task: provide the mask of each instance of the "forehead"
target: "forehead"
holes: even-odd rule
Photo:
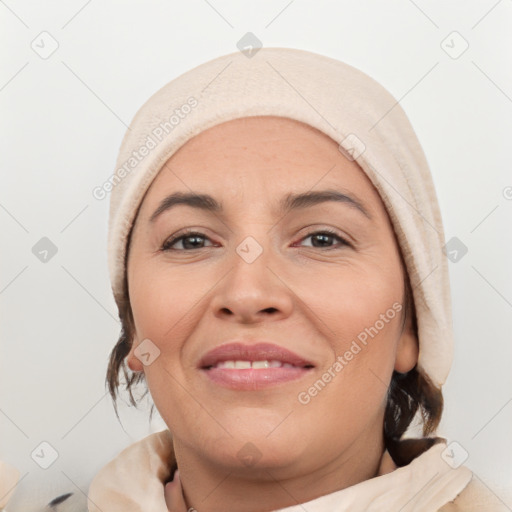
[[[333,162],[333,157],[338,157],[337,144],[329,137],[315,128],[293,119],[273,116],[256,116],[231,120],[209,128],[191,139],[174,154],[170,160],[174,165],[186,161],[191,164],[197,163],[202,169],[207,161],[220,163],[225,161],[238,164],[233,170],[250,168],[252,162],[257,169],[263,167],[271,172],[276,166],[270,165],[284,163],[297,168],[305,159],[308,164],[314,162],[319,166],[326,162]]]
[[[338,149],[338,144],[319,130],[296,120],[274,116],[255,116],[231,120],[214,126],[202,132],[185,143],[166,163],[152,184],[144,201],[153,203],[172,190],[187,192],[206,192],[225,201],[247,199],[251,197],[268,198],[292,192],[298,193],[316,189],[337,189],[357,195],[370,211],[383,210],[380,197],[367,176],[356,162],[348,160]]]

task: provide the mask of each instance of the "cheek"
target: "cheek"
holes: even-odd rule
[[[182,352],[197,323],[197,316],[201,298],[209,288],[202,285],[202,281],[197,279],[197,273],[171,270],[160,265],[149,263],[134,265],[129,276],[130,288],[130,298],[134,318],[136,335],[139,342],[147,338],[155,345],[160,353],[152,364],[143,368],[147,384],[156,407],[169,427],[180,431],[180,418],[173,412],[185,409],[192,415],[198,413],[194,410],[193,403],[181,383],[186,382],[186,369],[183,365]]]
[[[305,273],[295,288],[299,296],[315,315],[317,324],[323,322],[325,334],[332,342],[336,352],[344,352],[347,342],[358,337],[364,342],[365,338],[372,339],[377,336],[381,339],[395,339],[399,331],[402,305],[402,278],[399,268],[384,268],[380,266],[341,266],[321,272]]]
[[[171,340],[180,338],[178,334],[190,327],[194,310],[198,305],[207,288],[203,287],[195,274],[181,270],[178,273],[175,269],[163,268],[158,264],[153,265],[149,264],[133,269],[130,286],[130,296],[136,329],[139,339],[149,338],[158,345]]]
[[[314,311],[313,321],[329,343],[333,354],[325,363],[322,374],[310,383],[311,388],[303,389],[302,402],[314,403],[313,408],[318,408],[318,414],[328,414],[334,423],[338,423],[340,407],[351,414],[359,409],[362,417],[373,414],[384,406],[387,389],[393,370],[397,345],[401,327],[402,303],[402,292],[400,268],[385,271],[380,267],[360,269],[338,269],[329,276],[309,276],[317,285],[313,287],[303,282],[302,300]]]
[[[194,327],[193,317],[194,305],[198,301],[194,290],[194,283],[184,291],[184,281],[176,281],[176,271],[172,274],[156,265],[148,264],[133,267],[130,279],[130,297],[138,342],[149,338],[159,351],[158,356],[152,363],[143,368],[147,385],[156,408],[169,428],[175,432],[185,436],[186,431],[182,426],[181,415],[176,414],[177,409],[190,415],[194,415],[193,403],[181,383],[186,382],[181,355],[184,342],[190,334]]]

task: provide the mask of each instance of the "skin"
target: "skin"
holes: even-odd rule
[[[134,226],[127,268],[130,300],[135,322],[135,340],[127,361],[132,371],[143,371],[157,409],[173,435],[185,502],[173,502],[171,485],[165,492],[169,511],[192,507],[201,512],[236,510],[243,512],[269,511],[302,503],[377,476],[384,448],[382,429],[388,387],[394,370],[404,373],[415,367],[419,344],[408,320],[403,326],[403,310],[387,323],[349,363],[307,404],[299,403],[297,394],[313,385],[365,328],[373,326],[383,313],[404,300],[404,275],[398,245],[387,213],[376,189],[357,163],[346,158],[332,139],[308,125],[285,118],[261,116],[233,120],[213,127],[192,138],[170,158],[145,195]],[[270,340],[314,362],[315,367],[303,378],[259,391],[228,390],[210,382],[197,368],[198,359],[210,349],[235,338]],[[285,194],[332,189],[357,197],[372,219],[347,204],[329,201],[300,210],[278,213],[276,206]],[[181,205],[161,214],[153,223],[149,219],[164,197],[178,191],[210,194],[225,206],[222,213],[212,213]],[[264,251],[249,265],[235,250],[248,235],[256,239]],[[152,364],[144,366],[134,352],[140,342],[148,337],[161,352]],[[164,243],[187,228],[204,233],[204,238],[177,241],[171,250],[162,251]],[[248,467],[237,454],[249,442],[257,448],[258,460]],[[317,234],[328,227],[349,244],[334,237],[319,238]]]

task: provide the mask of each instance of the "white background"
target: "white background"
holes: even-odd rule
[[[1,240],[0,263],[1,352],[0,365],[0,458],[18,467],[23,478],[11,503],[10,512],[29,512],[63,492],[85,492],[95,472],[127,445],[165,426],[158,418],[149,425],[147,409],[121,408],[122,425],[118,422],[104,384],[108,357],[120,331],[108,278],[106,254],[108,200],[95,200],[91,191],[113,172],[120,141],[134,113],[149,96],[171,79],[209,59],[238,50],[235,43],[250,30],[267,46],[297,47],[343,60],[372,76],[395,96],[410,117],[430,163],[442,211],[447,241],[456,235],[469,250],[457,263],[450,263],[456,344],[454,366],[444,389],[446,408],[440,434],[459,443],[470,454],[465,464],[512,509],[512,496],[504,488],[512,489],[512,270],[512,199],[511,137],[512,133],[512,2],[508,0],[455,1],[393,0],[236,2],[231,0],[156,1],[74,1],[19,2],[8,0],[0,3],[3,64],[0,73],[1,178],[0,197]],[[60,454],[47,471],[36,465],[29,454],[45,440]],[[58,253],[45,264],[35,257],[31,248],[44,236],[57,245]],[[31,48],[32,41],[48,49],[51,41],[40,42],[44,30],[59,43],[58,49],[45,60]],[[451,32],[457,31],[470,47],[456,59],[464,42]]]

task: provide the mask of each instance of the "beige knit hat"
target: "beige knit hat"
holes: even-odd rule
[[[118,304],[122,302],[127,239],[143,196],[166,161],[188,140],[208,128],[226,121],[247,116],[272,115],[290,118],[311,125],[335,140],[344,154],[357,162],[370,179],[382,198],[395,230],[413,290],[419,337],[419,367],[439,388],[445,381],[451,365],[453,348],[450,291],[447,260],[443,253],[444,233],[434,186],[425,156],[409,120],[396,100],[378,83],[362,72],[340,61],[308,51],[285,48],[263,48],[252,53],[235,52],[204,63],[181,75],[157,91],[136,113],[123,139],[114,174],[93,192],[99,200],[111,191],[108,248],[108,261],[113,293]]]

